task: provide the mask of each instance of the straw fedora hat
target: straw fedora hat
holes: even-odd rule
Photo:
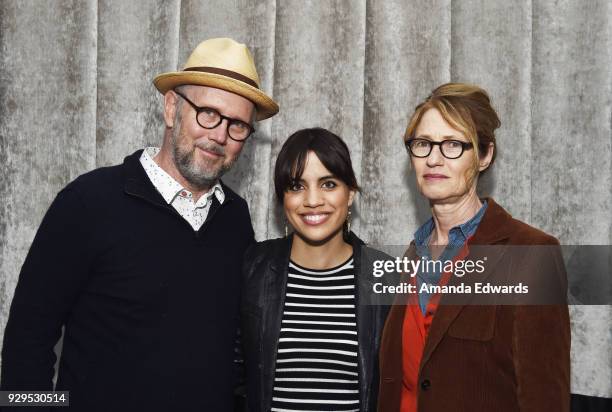
[[[255,104],[257,111],[257,120],[263,120],[276,114],[279,110],[278,104],[260,89],[260,82],[252,55],[245,45],[228,38],[214,38],[202,42],[197,46],[189,57],[184,67],[183,71],[163,73],[154,78],[154,84],[159,91],[164,94],[178,86],[187,84],[213,87],[234,93],[244,97]]]

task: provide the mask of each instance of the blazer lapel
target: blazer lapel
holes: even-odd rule
[[[263,360],[263,380],[271,384],[264,385],[264,393],[262,397],[262,410],[270,410],[272,398],[272,393],[281,325],[286,293],[291,245],[293,237],[289,236],[282,244],[281,248],[274,253],[274,258],[270,261],[267,280],[265,278],[264,293],[266,299],[264,303],[264,316],[262,320],[263,338],[262,358]]]
[[[495,271],[497,264],[504,254],[504,248],[496,248],[486,247],[495,244],[504,244],[509,236],[508,224],[511,219],[510,215],[490,198],[487,198],[487,209],[479,226],[472,238],[468,240],[469,253],[466,259],[475,261],[486,258],[485,269],[482,273],[475,272],[465,276],[470,276],[469,283],[473,284],[477,282],[484,283]],[[468,302],[464,301],[458,304],[452,304],[453,296],[443,295],[429,331],[420,365],[420,371],[429,359],[452,323]],[[457,285],[464,281],[463,279],[452,275],[448,285]]]
[[[377,375],[373,373],[377,365],[373,364],[378,358],[376,340],[378,336],[377,330],[381,308],[381,302],[377,300],[377,296],[372,296],[374,281],[370,271],[371,261],[370,252],[360,239],[351,232],[351,243],[353,247],[353,255],[355,279],[355,299],[358,346],[358,363],[360,378],[364,380],[359,386],[366,389],[360,391],[360,406],[362,410],[367,410],[370,403],[373,381]],[[378,385],[378,381],[373,384]]]

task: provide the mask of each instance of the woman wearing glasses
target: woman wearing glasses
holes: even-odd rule
[[[445,304],[451,297],[427,290],[420,292],[422,285],[452,285],[460,280],[452,272],[431,270],[418,272],[413,279],[419,295],[392,307],[386,322],[381,343],[379,412],[484,411],[567,411],[569,407],[569,366],[570,332],[567,306],[558,301],[549,305],[500,305],[496,300],[487,305]],[[548,286],[557,290],[560,302],[565,298],[565,272],[555,238],[515,219],[491,198],[478,198],[477,191],[479,176],[492,167],[496,154],[495,131],[501,124],[486,92],[477,86],[450,82],[439,87],[417,107],[408,124],[405,141],[419,191],[430,203],[432,217],[418,229],[406,254],[411,259],[454,261],[470,258],[479,245],[523,245],[539,252],[544,248],[533,245],[552,245],[553,252],[541,261],[542,253],[523,254],[499,252],[498,259],[490,259],[482,276],[508,275],[508,282],[525,273],[536,273],[546,265]]]
[[[276,162],[274,178],[276,196],[293,231],[284,238],[260,242],[246,252],[243,282],[241,324],[247,382],[247,400],[250,411],[375,411],[378,385],[378,355],[380,336],[386,315],[384,306],[374,305],[366,291],[373,289],[372,266],[374,260],[383,260],[389,257],[368,247],[350,230],[350,209],[358,187],[347,146],[339,137],[324,129],[316,128],[297,131],[283,145]]]

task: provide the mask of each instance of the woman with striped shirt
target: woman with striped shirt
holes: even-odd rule
[[[372,261],[389,258],[382,253],[366,247],[348,228],[349,211],[358,187],[346,144],[337,136],[327,130],[318,128],[301,130],[293,134],[283,146],[277,159],[274,178],[277,198],[294,232],[285,237],[256,244],[246,253],[242,297],[242,336],[247,382],[247,400],[250,411],[374,411],[377,399],[379,339],[386,314],[385,306],[371,304]]]

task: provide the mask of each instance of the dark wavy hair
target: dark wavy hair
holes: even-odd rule
[[[327,169],[337,178],[343,182],[352,190],[359,191],[348,148],[344,141],[333,133],[323,128],[310,128],[297,131],[291,135],[283,145],[278,155],[275,166],[274,179],[275,191],[278,203],[283,203],[284,194],[292,184],[300,179],[305,169],[308,152],[313,152]]]

